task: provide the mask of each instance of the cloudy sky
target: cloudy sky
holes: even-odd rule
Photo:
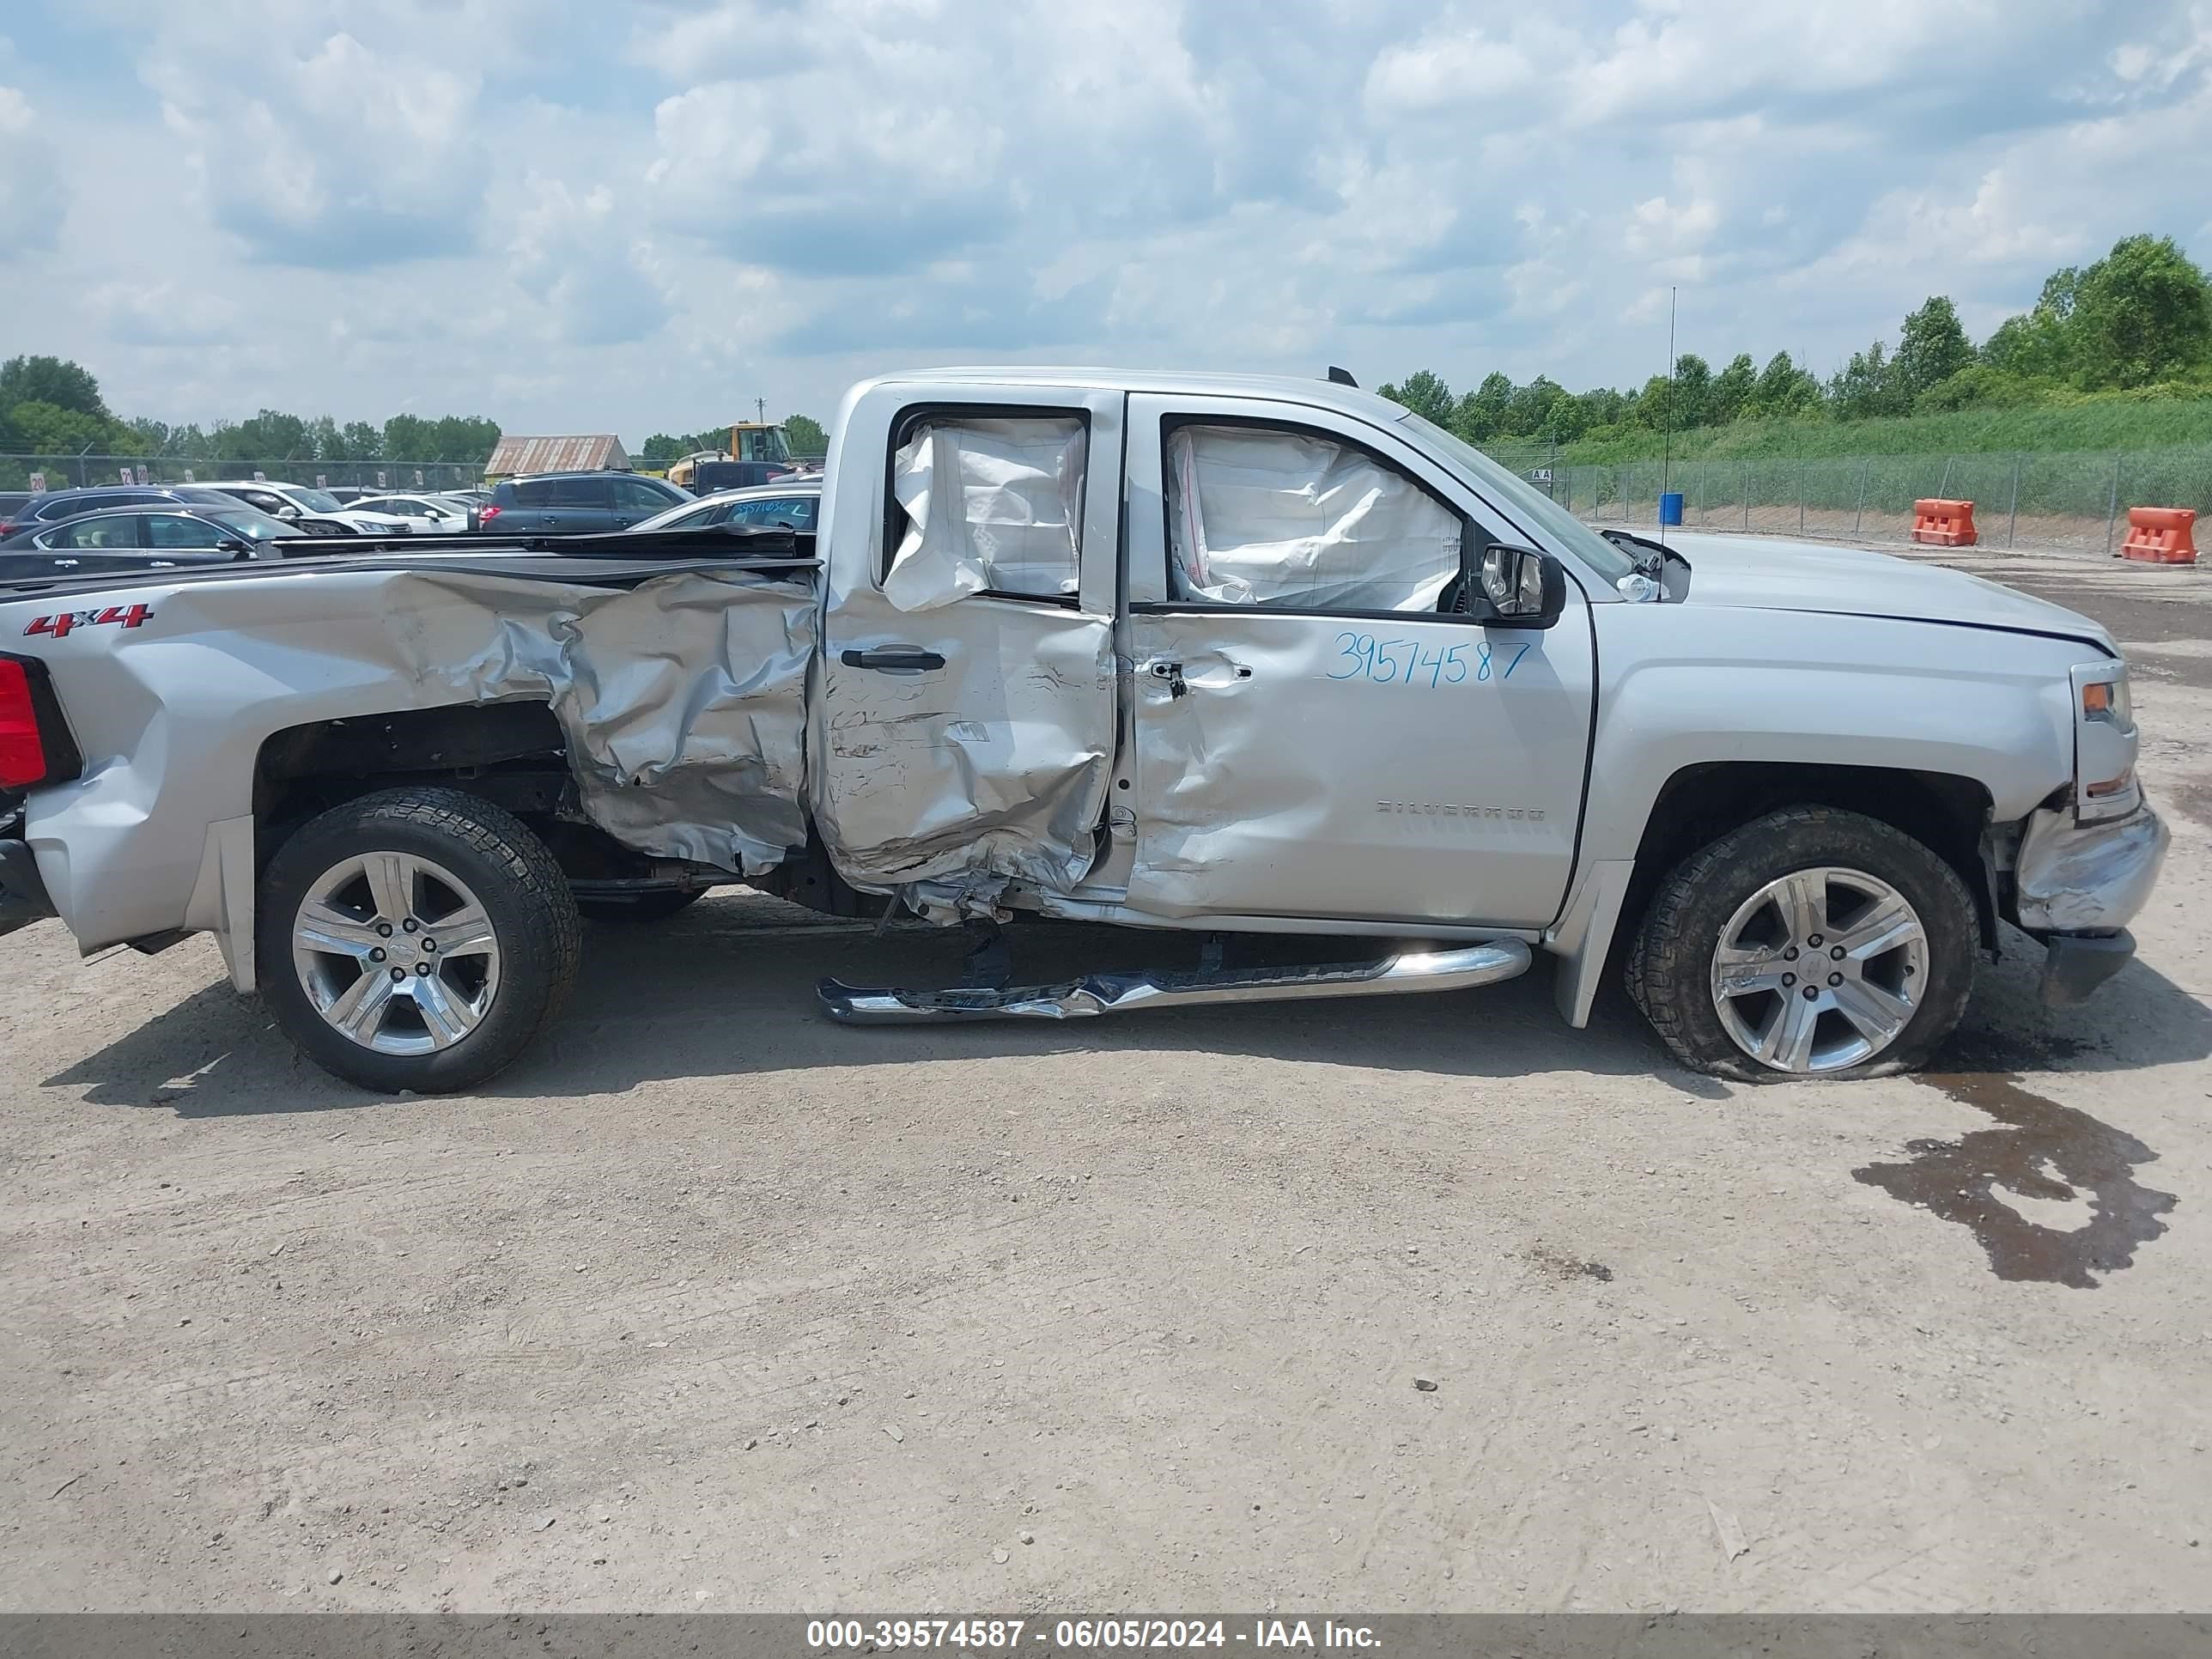
[[[1713,356],[1791,349],[1824,373],[1932,291],[1950,293],[1977,336],[2029,301],[2045,271],[2151,228],[2212,259],[2212,0],[1553,0],[1546,5],[1373,0],[12,0],[0,9],[0,355],[54,351],[93,366],[119,411],[204,422],[267,406],[377,421],[393,412],[489,414],[510,430],[692,430],[731,417],[757,398],[826,420],[851,378],[899,365],[1021,359],[1315,373],[1341,362],[1370,384],[1431,366],[1460,387],[1494,368],[1584,385],[1634,383],[1663,366],[1667,289],[1680,287],[1681,347]]]

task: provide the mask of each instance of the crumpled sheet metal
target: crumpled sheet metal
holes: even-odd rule
[[[804,808],[805,682],[817,635],[817,599],[805,585],[735,573],[680,573],[656,578],[628,591],[453,572],[395,575],[386,590],[396,670],[480,703],[526,698],[548,700],[564,733],[584,814],[623,844],[648,854],[703,863],[752,877],[770,869],[807,838]],[[483,641],[471,653],[453,647],[471,637]]]
[[[2076,825],[2070,810],[2040,810],[2032,814],[2017,856],[2015,872],[2020,924],[2027,929],[2060,933],[2105,932],[2125,927],[2146,902],[2162,864],[2170,837],[2166,825],[2147,806],[2128,817],[2113,822]]]
[[[1402,475],[1382,467],[1356,450],[1311,434],[1186,424],[1170,436],[1168,489],[1171,573],[1176,598],[1221,603],[1413,611],[1431,611],[1460,568],[1462,522],[1455,514]]]
[[[1115,672],[1109,623],[1072,612],[1056,625],[1024,636],[1018,654],[988,633],[990,618],[946,612],[940,629],[916,629],[911,642],[944,653],[957,676],[875,677],[850,699],[825,698],[820,709],[826,762],[815,777],[817,819],[839,872],[859,885],[903,892],[915,912],[940,920],[994,913],[1008,883],[1017,881],[1066,892],[1089,871],[1110,775]],[[865,673],[830,661],[829,676]]]
[[[1078,584],[1078,539],[1086,453],[1085,427],[1073,417],[1042,416],[924,424],[896,453],[892,487],[908,523],[883,585],[884,595],[907,613],[935,609],[986,589],[1037,595],[1073,594]]]

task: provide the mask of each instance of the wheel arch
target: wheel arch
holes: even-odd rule
[[[459,703],[302,722],[267,732],[254,752],[251,815],[212,824],[186,912],[216,936],[236,990],[249,994],[258,989],[255,941],[260,876],[278,848],[297,827],[329,808],[406,782],[424,782],[465,789],[520,815],[552,811],[568,777],[565,740],[549,702],[521,701],[484,704]]]
[[[1632,861],[1601,860],[1582,872],[1551,943],[1564,956],[1557,994],[1561,1013],[1575,1026],[1586,1024],[1599,983],[1617,970],[1661,881],[1686,858],[1716,838],[1785,805],[1818,805],[1852,811],[1891,825],[1928,846],[1958,873],[1973,900],[1981,945],[1996,951],[1998,918],[1993,877],[1982,848],[1993,805],[1988,787],[1975,777],[1908,769],[1808,763],[1710,761],[1683,765],[1665,780],[1644,820]]]
[[[1983,948],[1996,949],[1997,916],[1990,875],[1982,852],[1984,833],[1990,821],[1993,800],[1987,786],[1971,777],[1903,769],[1759,762],[1713,762],[1682,767],[1663,784],[1643,829],[1618,932],[1638,926],[1656,885],[1691,853],[1721,836],[1783,806],[1805,805],[1853,811],[1890,825],[1930,848],[1958,873],[1974,899]]]
[[[445,705],[308,722],[272,731],[259,744],[252,779],[257,868],[264,866],[292,828],[330,807],[403,783],[432,781],[477,793],[520,816],[554,810],[569,778],[566,740],[550,703],[535,700]]]

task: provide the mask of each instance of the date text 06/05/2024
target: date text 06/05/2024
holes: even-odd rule
[[[1258,1650],[1375,1651],[1380,1641],[1370,1626],[1323,1620],[1258,1619],[1238,1622],[1221,1618],[998,1619],[962,1618],[816,1620],[807,1622],[805,1638],[808,1650],[821,1652],[943,1649],[973,1651],[1022,1651],[1028,1644],[1058,1651],[1221,1649],[1239,1646]]]

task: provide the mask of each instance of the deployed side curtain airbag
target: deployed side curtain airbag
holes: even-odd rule
[[[1459,569],[1462,522],[1458,515],[1406,477],[1382,466],[1356,448],[1300,431],[1186,424],[1170,434],[1168,490],[1173,592],[1180,599],[1237,605],[1414,611],[1432,610]]]
[[[1079,419],[1053,416],[1030,419],[981,419],[954,424],[924,423],[896,453],[892,488],[908,523],[884,584],[884,595],[902,611],[927,611],[985,590],[1047,598],[1076,593],[1086,434]]]

